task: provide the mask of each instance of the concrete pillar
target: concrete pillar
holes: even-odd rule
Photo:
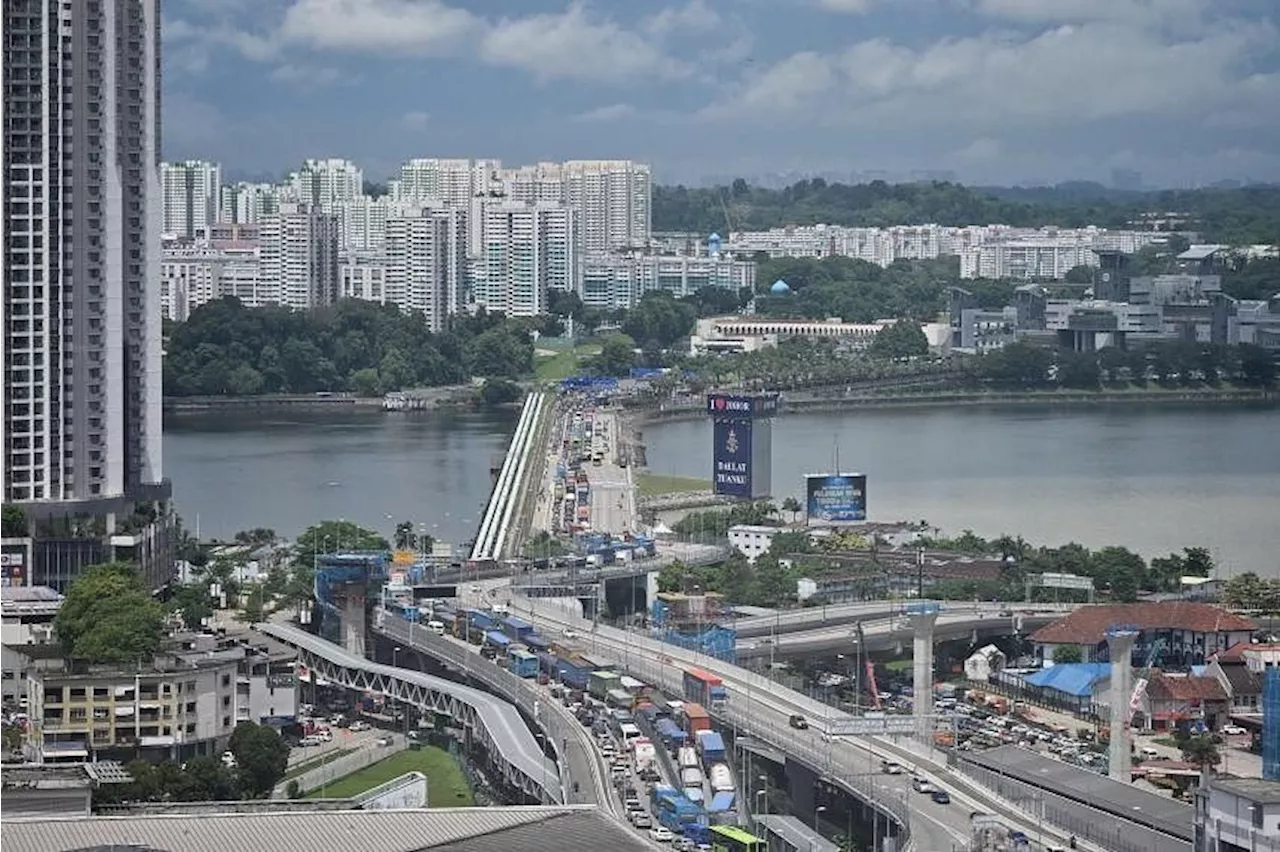
[[[1130,630],[1108,631],[1107,638],[1111,664],[1109,775],[1113,780],[1131,783],[1131,754],[1130,701],[1133,690],[1132,651],[1139,633]]]
[[[931,743],[933,730],[933,708],[934,628],[938,613],[937,606],[918,605],[918,609],[909,613],[913,631],[913,714],[916,719],[916,729],[919,739]]]
[[[342,644],[345,650],[361,658],[365,656],[366,617],[364,588],[362,584],[346,584],[341,590],[341,620]]]

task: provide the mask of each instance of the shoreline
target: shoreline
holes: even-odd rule
[[[1227,406],[1253,406],[1270,407],[1280,404],[1280,392],[1263,390],[1201,390],[1105,391],[1059,391],[1002,393],[986,392],[931,394],[897,394],[819,399],[789,399],[783,393],[779,414],[800,414],[858,410],[946,408],[1011,407],[1019,406],[1070,407],[1143,405],[1168,407]],[[702,419],[706,417],[702,407],[683,407],[676,408],[638,407],[627,411],[636,426]]]

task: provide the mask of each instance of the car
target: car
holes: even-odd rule
[[[628,807],[626,813],[626,817],[628,821],[634,824],[640,816],[647,816],[646,812],[637,804],[635,807]]]
[[[1143,758],[1156,758],[1160,754],[1158,750],[1151,746],[1144,746],[1138,750]]]
[[[566,639],[574,639],[579,638],[580,634],[576,631],[571,628],[565,628],[562,634]]]
[[[633,825],[638,829],[647,829],[653,826],[651,815],[642,812],[637,814],[633,821]]]
[[[472,585],[470,588],[470,594],[482,594],[483,590],[481,586],[477,585]]]
[[[790,727],[799,730],[806,730],[809,726],[805,716],[798,714],[792,714],[789,718]]]
[[[881,769],[884,774],[895,775],[903,774],[903,768],[900,763],[888,760],[882,760],[881,765]]]
[[[950,804],[951,799],[947,791],[940,789],[932,789],[931,796],[933,802],[944,805]]]
[[[352,722],[349,726],[349,730],[353,732],[361,732],[371,730],[371,725],[367,722],[360,720]]]
[[[931,793],[934,789],[930,781],[925,776],[915,776],[912,780],[912,787],[916,792],[925,793]]]
[[[676,852],[693,852],[696,848],[696,844],[689,838],[681,836],[674,839],[672,846]]]
[[[1247,734],[1248,730],[1244,727],[1232,724],[1222,726],[1221,733],[1233,736]]]
[[[674,834],[664,826],[659,825],[649,828],[649,835],[650,839],[656,842],[671,842],[674,838]]]

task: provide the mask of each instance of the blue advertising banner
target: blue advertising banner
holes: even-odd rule
[[[721,418],[714,420],[713,439],[713,490],[715,494],[744,498],[752,498],[752,424],[750,420]]]
[[[839,474],[823,475],[806,475],[807,516],[810,523],[821,523],[836,524],[866,521],[866,476],[861,474]]]

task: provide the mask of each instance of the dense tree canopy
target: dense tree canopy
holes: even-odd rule
[[[870,348],[870,354],[874,357],[894,359],[924,356],[928,354],[928,340],[918,324],[907,320],[903,320],[884,327],[876,335]]]
[[[421,315],[401,313],[397,308],[359,300],[344,300],[331,307],[299,312],[277,306],[246,308],[232,296],[207,303],[194,310],[188,320],[174,328],[166,345],[165,388],[167,395],[244,395],[344,391],[373,395],[392,390],[463,383],[473,377],[519,378],[532,370],[533,347],[527,323],[492,314],[454,317],[448,332],[430,334]]]
[[[274,728],[244,720],[235,727],[229,742],[229,749],[235,757],[237,774],[242,793],[249,798],[266,797],[285,774],[287,767],[289,747]]]
[[[840,256],[822,258],[759,258],[756,309],[759,314],[770,317],[821,319],[835,317],[851,322],[870,322],[885,318],[908,317],[923,321],[932,321],[944,310],[947,287],[960,283],[958,258],[946,257],[924,261],[899,260],[887,268],[862,260]],[[768,294],[768,288],[778,279],[785,280],[792,292],[781,295]]]
[[[67,656],[74,659],[98,663],[136,663],[149,660],[158,649],[164,634],[162,610],[142,581],[134,566],[122,562],[88,566],[70,585],[54,622],[55,633]]]
[[[891,184],[880,181],[852,186],[813,178],[776,191],[752,186],[740,180],[725,188],[654,187],[653,216],[655,230],[709,233],[714,231],[759,230],[791,224],[827,224],[851,226],[880,226],[933,223],[950,226],[982,225],[996,223],[1027,227],[1053,225],[1078,228],[1090,224],[1118,229],[1147,211],[1185,211],[1192,219],[1184,227],[1202,232],[1209,241],[1238,245],[1275,243],[1280,235],[1280,187],[1264,186],[1229,189],[1170,190],[1151,192],[1120,192],[1084,182],[1037,188],[973,188],[946,182]]]

